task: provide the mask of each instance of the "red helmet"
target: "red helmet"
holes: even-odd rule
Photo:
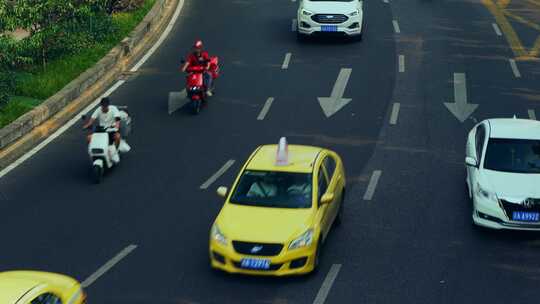
[[[193,47],[197,49],[202,49],[203,47],[203,42],[201,40],[197,40],[194,44]]]

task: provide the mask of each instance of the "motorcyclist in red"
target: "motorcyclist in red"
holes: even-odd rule
[[[187,59],[182,68],[182,71],[185,72],[189,66],[204,66],[206,70],[204,74],[204,84],[207,90],[207,95],[212,97],[212,77],[209,71],[210,65],[210,58],[207,52],[203,50],[203,44],[201,40],[197,40],[193,46],[193,51],[188,55]]]

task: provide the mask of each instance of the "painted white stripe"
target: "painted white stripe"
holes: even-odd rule
[[[90,112],[93,108],[97,107],[101,99],[102,98],[109,95],[113,92],[119,87],[125,83],[124,79],[117,82],[102,95],[89,105],[77,115],[60,128],[55,132],[35,147],[5,168],[0,172],[0,179],[25,161],[30,158],[41,150],[51,142],[62,134],[68,129],[76,123],[81,121],[81,115]]]
[[[400,28],[398,22],[399,21],[394,20],[392,21],[395,33],[400,33]]]
[[[122,79],[116,83],[102,95],[78,114],[41,143],[25,154],[0,172],[0,179],[25,161],[30,158],[46,146],[55,139],[64,133],[68,129],[80,120],[80,116],[88,112],[97,106],[101,98],[111,94],[122,85],[126,82]],[[136,71],[150,56],[148,53],[152,54],[163,41],[170,32],[176,21],[183,7],[184,0],[180,0],[174,14],[167,27],[168,31],[166,29],[156,44],[149,51],[130,71]]]
[[[160,46],[169,34],[173,28],[180,14],[184,4],[184,0],[180,0],[172,17],[172,18],[163,32],[163,33],[158,40],[152,47],[140,60],[135,66],[130,69],[131,72],[134,72],[138,70]]]
[[[520,79],[521,75],[514,59],[509,59],[510,64],[515,77]]]
[[[399,72],[403,73],[404,71],[405,73],[405,56],[403,55],[399,55]]]
[[[313,300],[313,304],[324,304],[330,290],[331,289],[336,278],[337,277],[341,267],[341,264],[333,264],[326,277],[322,284],[314,301]]]
[[[528,111],[529,118],[532,120],[536,120],[536,116],[535,111],[536,110],[530,109]]]
[[[286,53],[282,66],[282,69],[288,69],[289,64],[291,59],[292,54],[290,53]]]
[[[298,31],[297,30],[297,19],[292,19],[292,23],[291,30],[294,32]]]
[[[502,36],[502,33],[499,27],[496,23],[492,23],[493,28],[495,32],[498,36]]]
[[[379,170],[375,170],[372,175],[366,191],[363,198],[365,200],[370,200],[372,199],[374,194],[380,177],[382,173],[383,172]]]
[[[264,119],[270,108],[274,100],[274,98],[273,97],[269,97],[266,101],[262,109],[257,118],[257,120],[264,120]]]
[[[398,118],[400,107],[400,103],[394,103],[393,106],[390,119],[390,124],[392,125],[396,125]]]
[[[235,163],[235,160],[231,160],[233,159],[229,160],[213,175],[205,182],[199,188],[203,190],[206,189],[210,186],[220,177]]]
[[[387,0],[383,0],[384,3],[389,3],[389,1]]]
[[[117,255],[108,261],[95,272],[82,282],[81,285],[84,288],[86,288],[92,284],[103,275],[128,255],[137,248],[137,245],[131,244],[118,253]]]

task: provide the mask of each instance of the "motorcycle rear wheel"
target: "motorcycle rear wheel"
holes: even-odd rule
[[[103,179],[103,169],[101,166],[95,165],[94,165],[92,169],[92,172],[95,185],[96,184],[100,184]]]

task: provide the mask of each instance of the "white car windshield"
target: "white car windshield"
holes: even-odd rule
[[[233,204],[267,207],[286,208],[310,208],[312,204],[312,179],[310,173],[277,172],[273,171],[258,171],[246,170],[242,175],[238,184],[231,197],[230,202]]]
[[[486,169],[498,171],[518,173],[540,173],[540,140],[508,139],[490,138],[488,144],[484,164],[484,168]]]

